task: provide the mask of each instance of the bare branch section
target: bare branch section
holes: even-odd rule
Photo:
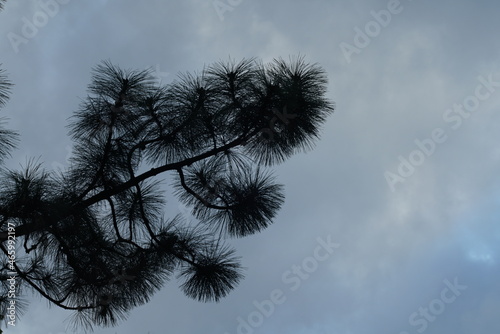
[[[319,136],[321,126],[333,111],[333,105],[325,97],[327,80],[324,71],[317,65],[306,64],[300,56],[287,62],[279,59],[266,66],[254,59],[211,65],[199,76],[184,74],[168,86],[158,86],[150,71],[123,70],[107,61],[94,68],[87,96],[71,120],[70,132],[75,144],[70,166],[66,171],[56,174],[45,171],[40,164],[32,161],[21,171],[4,171],[0,179],[0,234],[2,263],[8,263],[7,245],[9,226],[15,226],[17,256],[14,268],[22,289],[30,289],[56,305],[75,312],[73,320],[76,326],[92,327],[113,325],[125,318],[131,309],[147,302],[173,275],[180,280],[180,287],[187,296],[202,301],[218,301],[232,290],[242,278],[242,269],[234,251],[223,242],[231,237],[242,237],[262,231],[273,222],[284,200],[283,187],[275,182],[269,168],[297,153],[311,148]],[[166,172],[173,174],[172,187],[179,200],[191,208],[199,223],[197,227],[189,226],[178,216],[165,220],[163,192],[157,177]],[[5,266],[0,271],[0,313],[5,314],[9,271]],[[0,130],[0,158],[14,145],[15,134]],[[5,102],[9,83],[0,76],[0,104]]]

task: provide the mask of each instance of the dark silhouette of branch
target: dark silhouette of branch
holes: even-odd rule
[[[75,147],[68,170],[58,173],[46,172],[38,162],[31,161],[21,171],[3,170],[0,179],[0,242],[2,263],[9,263],[8,247],[15,229],[16,247],[16,265],[0,268],[0,314],[6,313],[9,270],[15,271],[19,279],[19,294],[27,288],[59,307],[74,311],[72,320],[76,327],[110,326],[125,318],[134,307],[144,304],[174,275],[180,280],[180,288],[187,296],[202,301],[218,301],[229,293],[243,277],[239,259],[225,241],[229,237],[242,237],[259,232],[271,225],[284,201],[283,188],[268,169],[301,151],[310,149],[319,136],[321,126],[333,111],[333,105],[325,97],[327,80],[324,71],[316,64],[306,64],[300,56],[288,62],[279,59],[266,66],[254,59],[211,65],[199,76],[185,74],[169,85],[159,87],[149,71],[123,70],[106,61],[93,70],[88,96],[71,118],[70,131]],[[156,177],[172,171],[172,184],[176,197],[190,208],[200,223],[194,227],[184,223],[180,216],[165,220],[163,192]],[[2,128],[0,132],[0,158],[7,156],[16,142],[16,133]],[[0,72],[0,106],[7,101],[10,84]]]

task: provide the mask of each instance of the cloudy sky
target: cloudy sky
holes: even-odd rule
[[[321,64],[329,76],[328,97],[336,103],[336,110],[324,126],[321,140],[310,153],[297,155],[275,169],[278,180],[286,186],[286,202],[272,227],[257,235],[231,242],[241,256],[247,278],[221,303],[199,303],[184,296],[174,278],[147,304],[132,311],[128,320],[114,328],[96,329],[95,333],[112,334],[208,333],[311,334],[459,334],[500,332],[500,256],[500,131],[500,38],[499,4],[495,1],[363,0],[343,1],[321,0],[211,0],[145,1],[117,0],[67,1],[10,0],[0,15],[2,67],[15,84],[9,104],[0,111],[2,117],[9,117],[8,127],[19,131],[23,139],[6,166],[16,168],[30,157],[40,157],[48,169],[64,167],[72,144],[67,135],[67,120],[85,95],[91,68],[106,58],[124,68],[139,69],[154,68],[159,81],[170,83],[179,72],[198,71],[215,61],[256,57],[267,63],[274,58],[303,54],[308,62]],[[73,333],[65,330],[69,314],[36,297],[16,327],[3,328],[6,334],[52,334]],[[172,199],[165,208],[167,214],[189,213]]]

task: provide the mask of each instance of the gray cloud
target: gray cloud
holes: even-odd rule
[[[338,107],[323,129],[323,136],[313,151],[296,156],[276,168],[278,180],[286,185],[286,202],[275,224],[261,234],[230,242],[237,248],[247,269],[246,278],[237,289],[218,304],[201,304],[183,297],[175,280],[167,283],[151,302],[133,311],[129,319],[116,328],[96,330],[100,333],[238,333],[238,316],[244,319],[257,310],[253,302],[268,299],[275,288],[284,291],[286,298],[254,333],[395,333],[418,333],[419,326],[410,325],[409,316],[439,298],[445,282],[457,279],[468,288],[427,326],[424,333],[498,333],[499,277],[498,180],[499,157],[498,136],[500,88],[454,131],[442,118],[446,110],[475,92],[479,76],[495,75],[500,80],[497,3],[493,1],[470,2],[464,1],[400,1],[404,9],[347,64],[339,44],[353,42],[356,26],[363,27],[374,18],[369,12],[386,9],[389,1],[360,1],[338,4],[327,1],[240,1],[221,21],[211,1],[149,2],[118,1],[68,2],[16,53],[7,37],[8,32],[21,33],[24,17],[30,19],[40,10],[39,1],[22,2],[11,0],[0,14],[2,63],[15,85],[9,104],[0,112],[10,118],[9,126],[20,131],[23,140],[6,165],[14,169],[28,157],[39,155],[49,169],[55,162],[64,165],[71,142],[67,136],[67,119],[77,107],[90,78],[90,69],[105,58],[125,68],[157,67],[170,74],[163,79],[168,83],[181,71],[199,71],[214,61],[256,56],[267,62],[275,57],[304,54],[309,62],[319,62],[329,74],[329,96]],[[445,128],[448,138],[392,193],[383,172],[397,170],[400,155],[406,157],[417,148],[414,140],[428,138],[434,128]],[[12,333],[63,333],[67,314],[35,299]],[[292,292],[281,275],[312,255],[318,238],[329,236],[341,246]],[[180,208],[171,200],[168,213],[177,214]]]

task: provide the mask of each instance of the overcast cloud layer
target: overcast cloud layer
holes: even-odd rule
[[[42,4],[50,0],[9,0],[0,17],[2,67],[15,85],[8,105],[0,113],[9,118],[8,127],[19,131],[23,139],[6,166],[16,169],[30,157],[40,157],[48,169],[64,167],[72,144],[67,135],[67,120],[85,95],[91,68],[106,58],[123,68],[142,69],[153,67],[162,83],[171,82],[179,72],[198,71],[215,61],[256,57],[267,63],[274,58],[303,54],[310,63],[318,62],[329,75],[329,98],[337,103],[335,113],[324,126],[322,138],[312,152],[295,156],[275,169],[279,181],[286,186],[286,202],[273,226],[259,234],[233,242],[246,269],[246,279],[221,303],[198,303],[182,295],[174,279],[148,304],[136,309],[119,327],[95,330],[102,334],[218,333],[359,334],[460,334],[500,332],[499,206],[500,198],[500,38],[500,5],[497,1],[431,0],[372,1],[290,0],[208,0],[150,1],[110,0],[75,1],[59,0],[44,23]],[[36,298],[15,327],[3,328],[6,334],[67,334],[64,321],[70,314]],[[165,209],[170,216],[186,211],[172,199]],[[37,32],[22,27],[34,20],[39,20]]]

